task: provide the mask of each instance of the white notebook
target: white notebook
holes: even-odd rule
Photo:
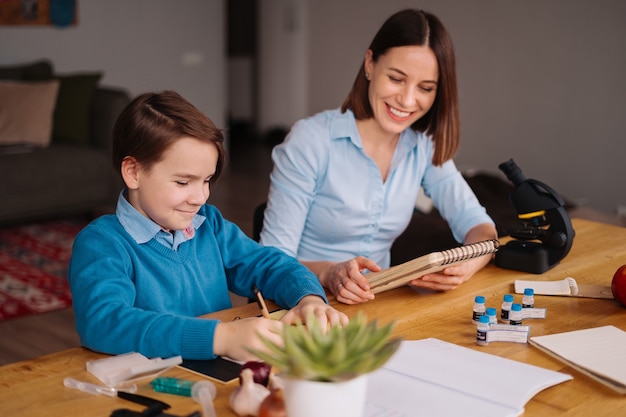
[[[621,393],[626,395],[626,332],[614,326],[605,326],[550,335],[530,337],[529,343],[581,372]]]
[[[515,361],[436,339],[403,341],[400,348],[384,366],[368,376],[368,390],[365,417],[397,417],[401,416],[422,417],[445,417],[452,416],[475,417],[513,417],[523,414],[525,404],[537,393],[549,387],[573,379],[570,375]]]

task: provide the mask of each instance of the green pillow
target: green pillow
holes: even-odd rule
[[[54,113],[52,139],[56,143],[62,143],[76,145],[88,146],[90,141],[90,130],[91,108],[93,96],[102,75],[101,73],[85,73],[81,74],[61,75],[54,78],[60,79],[60,84]]]
[[[51,62],[47,60],[39,60],[31,63],[18,65],[0,67],[0,79],[5,80],[18,80],[33,81],[50,80],[53,76],[53,70]]]

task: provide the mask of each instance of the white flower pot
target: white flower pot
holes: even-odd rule
[[[349,417],[363,417],[365,404],[367,384],[367,375],[363,375],[344,382],[323,382],[284,378],[284,397],[287,417],[330,417],[334,416]]]

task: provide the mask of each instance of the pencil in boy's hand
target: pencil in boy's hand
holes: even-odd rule
[[[262,312],[263,317],[267,319],[271,319],[270,315],[268,310],[264,299],[259,289],[254,285],[252,288],[257,300],[257,303]]]

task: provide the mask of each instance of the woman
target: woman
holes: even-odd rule
[[[340,109],[326,111],[296,123],[284,142],[273,151],[274,166],[261,240],[261,244],[277,247],[296,257],[317,275],[322,285],[331,291],[339,301],[350,304],[363,302],[374,298],[363,272],[380,270],[389,266],[391,244],[407,228],[421,186],[449,225],[457,241],[466,244],[497,237],[495,226],[451,160],[459,145],[459,121],[454,52],[450,38],[440,21],[432,14],[419,10],[403,10],[391,16],[379,30],[368,49],[351,91]],[[411,285],[436,290],[454,289],[489,262],[490,256],[483,256],[457,266],[449,267],[438,273],[415,277]]]

